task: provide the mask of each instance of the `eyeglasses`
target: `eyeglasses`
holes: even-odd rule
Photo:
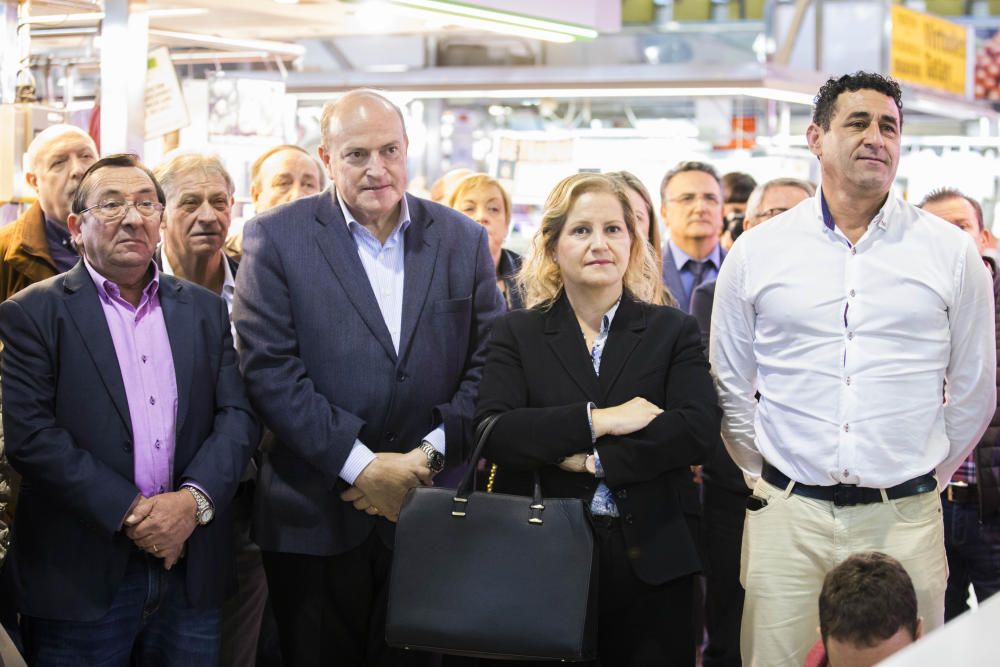
[[[669,200],[669,201],[687,206],[693,205],[700,199],[710,206],[716,206],[721,203],[721,199],[717,196],[713,194],[704,194],[700,195],[689,193]]]
[[[759,213],[756,217],[757,221],[762,221],[767,220],[787,211],[791,209],[785,208],[778,207],[772,208]]]
[[[80,215],[93,211],[96,218],[102,222],[107,223],[117,222],[126,216],[128,208],[132,206],[143,219],[151,219],[164,210],[164,205],[156,201],[146,200],[135,202],[109,200],[83,210]]]

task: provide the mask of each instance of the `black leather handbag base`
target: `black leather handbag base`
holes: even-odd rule
[[[460,655],[505,659],[580,661],[594,659],[596,650],[597,554],[594,537],[583,500],[542,498],[536,476],[535,497],[471,492],[472,469],[457,490],[424,487],[412,490],[404,501],[397,524],[389,590],[386,641],[392,646]],[[491,428],[485,428],[475,452],[477,458]]]

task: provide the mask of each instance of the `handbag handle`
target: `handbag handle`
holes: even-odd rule
[[[485,445],[501,415],[502,414],[493,414],[481,421],[476,430],[476,443],[471,458],[471,464],[457,487],[453,505],[452,516],[462,517],[466,515],[465,506],[468,502],[468,497],[474,487],[477,471],[477,463],[481,457]],[[533,473],[533,490],[529,523],[539,525],[543,523],[541,513],[544,509],[544,504],[539,473],[536,469]]]

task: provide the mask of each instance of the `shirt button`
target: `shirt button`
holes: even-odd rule
[[[141,356],[141,359],[143,363],[146,363],[148,358],[145,354]]]
[[[844,478],[848,478],[849,476],[849,472],[846,468],[842,473],[842,475]]]
[[[156,449],[160,449],[161,447],[161,442],[160,440],[156,440],[154,444],[154,446]]]
[[[853,340],[854,336],[854,333],[852,332],[848,332],[847,336],[848,340]]]
[[[156,404],[156,400],[154,396],[150,396],[150,397],[149,401],[151,405],[155,405]]]
[[[165,491],[165,488],[162,484],[159,488],[159,492],[162,493]]]
[[[852,247],[851,249],[851,253],[852,255],[856,255],[857,253],[857,249]]]
[[[845,384],[849,386],[851,385],[851,376],[850,378],[849,376],[845,378]]]
[[[843,426],[843,431],[845,432],[849,432],[849,424],[846,424],[846,422]]]
[[[856,295],[856,291],[853,289],[851,289],[849,293],[850,297],[855,297]]]

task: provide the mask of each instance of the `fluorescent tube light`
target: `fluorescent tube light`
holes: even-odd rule
[[[563,34],[574,38],[593,39],[598,36],[598,32],[592,28],[569,23],[537,18],[494,9],[490,9],[443,0],[392,0],[393,4],[445,14],[501,23],[517,27]]]

